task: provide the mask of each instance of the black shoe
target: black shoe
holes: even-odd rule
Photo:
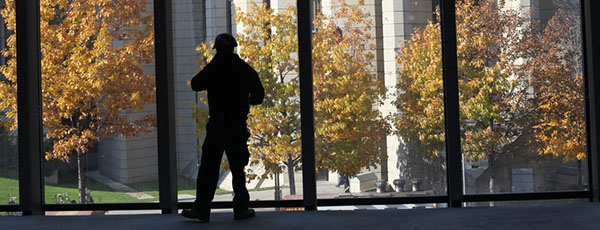
[[[254,209],[248,209],[243,211],[237,212],[234,213],[234,220],[239,220],[251,218],[256,216]]]
[[[206,222],[210,221],[209,220],[210,214],[210,210],[206,212],[203,212],[197,211],[194,209],[183,209],[181,215],[187,218],[198,219],[201,221]]]

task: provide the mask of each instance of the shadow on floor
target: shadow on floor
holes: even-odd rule
[[[526,207],[463,208],[457,209],[451,209],[445,208],[431,209],[369,211],[318,211],[310,212],[259,212],[256,218],[240,221],[233,221],[231,213],[213,213],[210,223],[203,223],[192,220],[186,219],[178,215],[126,215],[104,216],[100,215],[90,216],[51,216],[0,217],[0,229],[42,229],[83,230],[108,229],[112,230],[149,229],[224,229],[228,230],[241,229],[283,229],[287,230],[298,229],[440,229],[448,230],[459,229],[542,229],[546,230],[555,229],[600,229],[600,204],[576,204],[574,205],[561,205]]]

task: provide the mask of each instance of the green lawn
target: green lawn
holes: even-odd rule
[[[4,205],[8,204],[9,199],[9,195],[11,195],[14,197],[18,197],[18,182],[17,180],[8,178],[0,177],[0,205]]]
[[[141,200],[131,196],[123,192],[117,191],[105,185],[99,183],[92,179],[88,179],[88,190],[93,198],[95,203],[120,203],[143,202],[147,202],[156,201],[158,200],[157,196],[155,199],[147,199]],[[45,199],[46,203],[53,203],[54,198],[55,194],[65,193],[71,198],[69,199],[77,200],[78,194],[77,184],[73,185],[69,185],[53,186],[49,185],[45,186]]]
[[[88,188],[96,203],[114,203],[143,202],[155,201],[159,199],[156,199],[139,200],[122,192],[112,190],[111,188],[98,183],[93,180],[89,180]],[[55,194],[67,194],[70,199],[77,200],[78,192],[76,185],[70,186],[53,186],[49,185],[45,187],[45,203],[53,203]],[[18,180],[13,178],[0,177],[0,204],[7,204],[9,200],[9,193],[14,197],[18,197]]]
[[[158,199],[158,182],[144,182],[138,183],[128,184],[128,186],[138,191],[146,193]],[[182,177],[177,178],[178,190],[178,194],[183,194],[196,195],[196,181],[188,178]],[[216,195],[230,194],[233,192],[217,188]]]
[[[130,184],[128,186],[140,192],[146,193],[154,197],[150,199],[137,199],[123,192],[116,191],[109,187],[99,183],[92,179],[88,179],[88,188],[95,203],[119,203],[142,202],[149,202],[158,201],[159,196],[158,187],[158,182],[146,182]],[[8,170],[0,168],[0,204],[8,204],[9,198],[9,194],[14,197],[18,197],[18,182],[16,170]],[[45,186],[45,203],[53,203],[56,194],[67,194],[70,199],[77,200],[78,194],[77,184],[63,185],[57,186],[49,185]],[[195,195],[196,190],[195,188],[196,184],[195,180],[191,180],[186,178],[178,178],[178,194],[186,194]],[[216,194],[218,195],[231,193],[231,191],[221,189],[217,189]]]
[[[97,203],[120,203],[143,202],[147,202],[158,201],[158,191],[153,199],[137,199],[120,191],[116,191],[105,185],[99,183],[92,179],[88,179],[88,189],[96,204]],[[8,204],[9,198],[9,194],[14,197],[18,197],[18,186],[19,186],[17,177],[18,173],[17,170],[9,170],[0,168],[0,205]],[[49,185],[45,186],[45,203],[53,203],[56,194],[67,194],[70,199],[77,200],[78,194],[77,184],[70,185],[58,185],[60,186]]]
[[[9,195],[12,195],[14,197],[18,197],[18,187],[19,185],[17,179],[16,180],[18,173],[18,169],[14,169],[8,170],[9,169],[0,168],[0,205],[4,205],[8,204],[9,199]]]
[[[92,179],[88,179],[88,189],[96,203],[120,203],[143,202],[151,202],[158,201],[159,196],[158,187],[158,182],[145,182],[129,184],[127,185],[139,192],[143,192],[154,197],[149,199],[138,199],[119,191],[116,191],[109,187],[99,183]],[[16,170],[8,170],[0,168],[0,205],[7,204],[9,200],[9,193],[14,197],[18,197],[18,182]],[[77,200],[78,194],[77,184],[71,185],[63,185],[57,186],[49,185],[45,186],[45,203],[53,203],[56,194],[67,194],[70,199]],[[196,181],[186,178],[180,177],[178,180],[178,194],[184,194],[195,195],[196,191]],[[219,188],[216,192],[216,195],[231,194],[231,191],[224,190]],[[264,187],[266,188],[250,189],[248,191],[254,191],[273,190],[275,187]]]

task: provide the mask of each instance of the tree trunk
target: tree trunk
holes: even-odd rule
[[[83,154],[79,152],[77,152],[77,158],[78,178],[78,188],[79,192],[78,199],[79,203],[82,204],[86,203],[85,197],[86,197],[87,184],[86,181],[87,181],[85,177],[85,165],[83,161]]]
[[[274,196],[275,200],[281,200],[282,196],[281,195],[281,191],[280,182],[279,173],[277,170],[275,173],[275,187]],[[276,208],[276,211],[280,209]]]
[[[488,159],[489,165],[488,164],[489,176],[489,193],[492,194],[496,193],[496,182],[495,184],[496,176],[496,163],[493,155],[489,155],[489,161]],[[491,207],[495,206],[495,202],[489,202],[489,206]]]
[[[583,182],[583,177],[582,166],[582,162],[581,160],[577,160],[577,170],[578,168],[577,175],[577,183],[578,189],[584,189],[582,188]]]
[[[294,174],[294,164],[293,159],[291,154],[288,154],[287,164],[289,181],[290,195],[295,195],[296,193],[295,183]]]
[[[496,193],[495,183],[496,177],[495,161],[493,158],[493,156],[490,156],[488,168],[489,170],[489,178],[490,176],[489,183],[489,193],[491,194]]]

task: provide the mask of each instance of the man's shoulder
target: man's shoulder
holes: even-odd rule
[[[233,71],[239,74],[247,74],[256,72],[252,66],[243,59],[237,54],[233,54],[226,57],[222,57],[218,60],[214,60],[207,64],[204,68],[209,69],[214,69],[214,71]]]
[[[240,66],[241,67],[243,68],[241,69],[247,72],[255,72],[254,68],[248,63],[240,57],[236,55],[237,57],[238,62]]]
[[[233,57],[235,61],[241,64],[248,65],[248,64],[244,59],[239,56],[239,54],[234,54]]]

